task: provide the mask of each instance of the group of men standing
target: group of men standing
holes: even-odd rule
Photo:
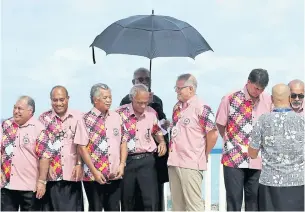
[[[40,115],[38,121],[33,117],[35,110],[35,102],[30,96],[23,96],[18,99],[13,110],[13,117],[6,120],[1,124],[1,210],[8,211],[27,210],[60,211],[84,211],[82,182],[89,202],[89,211],[135,211],[162,211],[163,183],[169,181],[174,211],[204,211],[201,187],[208,156],[216,143],[219,133],[224,140],[222,159],[228,211],[240,211],[245,192],[245,210],[304,210],[304,156],[301,151],[304,147],[304,117],[296,113],[303,113],[304,83],[299,80],[291,81],[288,86],[280,84],[273,87],[272,98],[264,92],[270,79],[265,69],[253,69],[244,88],[224,96],[215,117],[211,108],[196,95],[197,81],[193,75],[185,74],[178,76],[175,87],[178,101],[173,107],[172,122],[166,120],[161,99],[148,90],[151,81],[148,70],[141,68],[134,72],[133,85],[129,94],[122,100],[121,106],[114,111],[110,110],[112,103],[111,89],[105,84],[99,83],[92,86],[90,93],[90,99],[93,107],[87,114],[72,110],[68,107],[69,97],[67,89],[62,86],[55,86],[50,93],[52,109]],[[170,128],[170,140],[167,133]],[[297,198],[292,192],[297,192]]]

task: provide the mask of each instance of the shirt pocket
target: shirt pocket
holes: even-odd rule
[[[187,129],[196,129],[194,128],[198,127],[198,123],[197,125],[198,122],[195,118],[191,117],[182,117],[179,122],[180,127],[184,130]]]
[[[29,135],[30,134],[23,134],[25,135],[21,135],[19,139],[20,145],[23,148],[27,149],[29,151],[35,151],[37,137]]]

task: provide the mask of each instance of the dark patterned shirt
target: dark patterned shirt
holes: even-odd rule
[[[304,117],[292,111],[287,112],[273,112],[269,114],[265,114],[260,117],[254,126],[251,138],[250,145],[252,148],[261,150],[262,162],[262,172],[260,178],[260,183],[267,186],[284,187],[304,185]]]

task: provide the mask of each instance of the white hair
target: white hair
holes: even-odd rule
[[[184,84],[185,86],[189,86],[193,87],[193,88],[196,92],[197,86],[197,81],[195,77],[193,75],[189,74],[183,74],[179,76],[178,75],[177,81],[183,80],[184,82],[185,80]]]
[[[101,95],[101,89],[108,90],[110,90],[109,86],[105,84],[101,83],[96,83],[98,84],[93,85],[91,89],[90,94],[91,103],[94,104],[94,98],[99,98]]]
[[[129,96],[129,98],[132,102],[132,99],[136,96],[139,91],[143,91],[148,92],[148,87],[146,85],[142,84],[137,84],[133,86],[130,91]]]

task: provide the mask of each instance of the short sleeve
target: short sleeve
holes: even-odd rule
[[[260,149],[260,147],[262,140],[262,126],[261,126],[263,122],[262,121],[263,117],[261,116],[256,122],[253,127],[252,134],[251,132],[250,142],[249,146],[254,149]]]
[[[222,126],[226,126],[227,124],[229,112],[229,105],[228,96],[224,96],[222,99],[216,114],[216,123],[222,125]]]
[[[206,134],[210,131],[216,129],[217,129],[215,121],[215,117],[210,107],[206,105],[204,105],[201,112],[198,117],[199,118],[199,122],[203,132]]]

